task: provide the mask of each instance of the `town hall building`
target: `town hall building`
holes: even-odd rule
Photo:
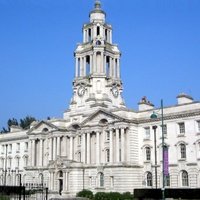
[[[19,174],[21,174],[23,184],[43,184],[47,186],[51,195],[72,196],[83,189],[88,189],[94,192],[107,192],[111,191],[126,192],[132,192],[134,188],[149,188],[162,187],[163,178],[162,169],[163,149],[162,140],[164,136],[164,144],[168,150],[168,174],[165,178],[165,186],[171,188],[195,188],[200,187],[200,103],[188,95],[182,93],[177,96],[177,105],[162,108],[164,113],[161,117],[161,109],[156,107],[144,96],[138,104],[138,110],[134,111],[127,108],[122,97],[123,88],[120,71],[120,59],[121,53],[117,45],[112,43],[112,26],[106,23],[106,13],[102,10],[100,1],[96,1],[93,9],[89,15],[89,22],[83,25],[83,42],[77,46],[74,54],[75,58],[75,76],[73,82],[73,94],[69,107],[64,113],[62,119],[52,119],[33,122],[29,130],[23,130],[18,127],[13,126],[9,133],[0,134],[0,184],[15,185],[19,183]],[[157,113],[157,118],[149,118],[153,114]],[[163,119],[164,125],[160,124]]]

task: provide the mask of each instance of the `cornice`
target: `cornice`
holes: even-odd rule
[[[168,114],[163,116],[163,120],[165,121],[170,120],[184,118],[191,117],[200,116],[200,111],[199,109],[197,110],[184,112],[180,112],[175,114]],[[151,119],[150,116],[148,120],[147,118],[145,119],[141,119],[137,120],[139,124],[143,123],[147,123],[161,121],[161,120],[162,119],[160,115],[159,117],[155,119]]]

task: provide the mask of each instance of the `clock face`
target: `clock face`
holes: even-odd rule
[[[118,97],[119,93],[119,91],[117,87],[113,87],[112,89],[112,93],[114,97]]]
[[[84,96],[85,92],[85,87],[84,86],[80,86],[78,89],[78,94],[80,97]]]

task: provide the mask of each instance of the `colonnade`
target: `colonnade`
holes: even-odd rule
[[[102,52],[94,52],[94,53],[87,55],[81,56],[77,56],[76,59],[76,65],[75,74],[76,78],[79,77],[83,77],[88,75],[97,73],[104,74],[110,77],[115,78],[120,78],[120,61],[119,56],[115,57],[115,58],[111,56],[106,55]],[[88,71],[87,68],[87,67],[89,67]]]
[[[115,163],[121,162],[125,162],[126,160],[125,154],[129,151],[125,152],[127,149],[127,139],[128,135],[125,128],[115,128],[117,129],[113,129],[101,131],[97,131],[90,133],[83,133],[81,137],[82,137],[81,152],[81,160],[83,163],[90,164],[96,163],[96,164],[108,162],[112,163],[117,162]],[[106,159],[106,149],[109,149],[109,160]],[[95,142],[93,143],[92,144],[91,140],[94,134],[95,136]],[[95,146],[95,152],[91,151],[92,148],[93,150]],[[108,133],[109,135],[109,140],[107,137],[106,139]],[[94,145],[93,147],[91,146]]]
[[[81,162],[88,164],[92,164],[96,163],[96,164],[108,162],[112,163],[117,162],[122,162],[126,161],[125,155],[129,152],[125,152],[127,148],[127,140],[128,135],[126,129],[127,128],[116,128],[114,129],[97,131],[80,133],[75,135],[68,136],[58,135],[51,136],[51,137],[46,139],[46,145],[44,145],[45,139],[31,139],[29,142],[29,153],[30,157],[29,162],[29,166],[44,166],[44,160],[46,159],[45,154],[48,150],[48,161],[55,160],[60,156],[64,156],[71,160],[76,160],[78,161],[75,155],[77,151],[81,152]],[[105,150],[109,148],[109,160],[106,160]],[[78,146],[78,137],[81,137],[81,142]]]
[[[85,29],[84,28],[83,37],[83,42],[85,43],[90,42],[96,37],[99,35],[104,38],[105,41],[109,43],[112,43],[112,30],[107,28],[102,27],[104,26],[99,26],[95,25],[89,28]],[[99,29],[98,31],[96,30]]]

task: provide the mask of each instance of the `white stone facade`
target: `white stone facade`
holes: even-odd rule
[[[52,194],[73,195],[84,188],[95,192],[104,191],[132,192],[134,188],[149,187],[155,188],[155,151],[153,126],[157,125],[156,143],[157,157],[158,187],[162,187],[162,157],[161,110],[156,108],[145,98],[139,101],[139,111],[132,111],[126,108],[121,94],[123,89],[120,77],[120,52],[117,46],[112,44],[112,26],[105,23],[105,13],[101,9],[100,3],[96,0],[95,7],[90,13],[90,23],[83,25],[83,43],[78,45],[75,54],[75,78],[73,82],[73,96],[68,110],[64,112],[64,119],[54,119],[32,123],[30,130],[22,130],[17,127],[12,127],[10,133],[0,134],[0,183],[8,185],[19,184],[19,174],[21,174],[23,184],[45,184]],[[188,95],[182,94],[177,97],[178,101],[177,105],[169,107],[164,107],[164,131],[165,143],[169,151],[169,175],[166,182],[167,187],[186,187],[193,188],[200,187],[200,102],[196,102]],[[158,116],[157,120],[149,118],[154,111]]]

